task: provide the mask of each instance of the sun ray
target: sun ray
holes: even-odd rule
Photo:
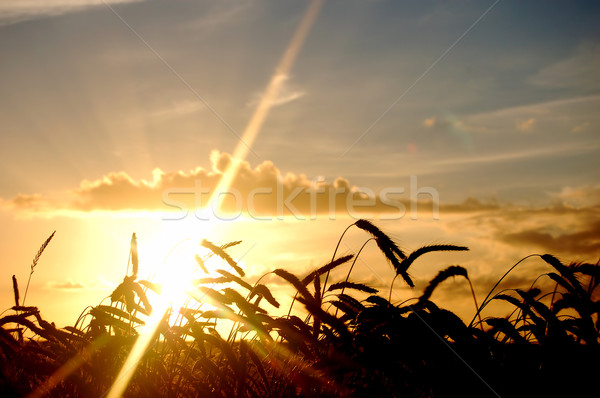
[[[323,0],[313,0],[309,6],[293,36],[268,85],[262,98],[254,112],[233,154],[233,158],[211,196],[207,209],[219,209],[224,196],[219,193],[226,192],[236,175],[240,164],[246,157],[259,132],[262,125],[281,89],[283,82],[288,75],[307,36],[323,4]],[[143,332],[139,336],[108,394],[108,398],[121,397],[136,369],[138,362],[147,350],[158,325],[170,307],[171,299],[166,296],[162,296],[153,310]],[[172,283],[177,283],[175,279]]]
[[[282,85],[289,73],[306,38],[323,4],[323,0],[313,0],[309,6],[276,69],[244,132],[240,141],[237,145],[232,157],[232,162],[228,165],[227,169],[216,188],[213,192],[210,199],[208,208],[219,209],[224,196],[219,193],[226,192],[236,175],[240,164],[246,157],[257,136],[264,121],[281,90]]]

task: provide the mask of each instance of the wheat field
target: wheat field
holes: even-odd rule
[[[109,395],[136,342],[144,334],[149,342],[136,361],[122,395],[134,397],[242,397],[381,396],[434,397],[457,396],[552,396],[588,394],[596,392],[595,379],[599,370],[600,304],[597,300],[600,264],[562,262],[550,254],[529,256],[546,265],[548,271],[521,288],[499,290],[500,283],[508,274],[518,272],[523,259],[513,264],[479,304],[467,269],[459,265],[444,266],[424,289],[410,300],[393,304],[391,294],[394,284],[415,286],[409,272],[412,265],[431,252],[466,251],[467,247],[441,244],[425,246],[406,254],[387,234],[367,220],[358,220],[343,232],[329,262],[301,276],[280,267],[251,282],[228,251],[241,241],[219,244],[204,239],[205,256],[196,255],[198,270],[204,274],[186,292],[185,306],[176,312],[168,308],[161,314],[155,304],[165,288],[160,281],[139,279],[137,239],[132,235],[129,261],[123,280],[105,301],[85,308],[74,325],[60,328],[44,318],[37,307],[26,302],[29,282],[54,233],[42,245],[31,264],[28,284],[21,298],[17,279],[13,276],[14,305],[2,313],[0,320],[0,393],[4,396],[100,397]],[[359,253],[337,256],[339,245],[350,227],[364,231],[366,242],[374,240],[381,253],[381,260],[389,263],[396,275],[386,292],[351,279]],[[436,288],[454,276],[467,280],[473,299],[473,319],[462,319],[432,297]],[[290,308],[281,307],[282,298],[272,292],[272,281],[289,285],[295,292]],[[502,317],[489,311],[491,303],[500,302],[511,311]],[[346,277],[336,282],[330,280],[331,271],[343,269]],[[208,270],[209,256],[221,266]],[[541,280],[547,280],[551,289],[541,289]],[[160,314],[152,328],[147,327],[156,313]]]

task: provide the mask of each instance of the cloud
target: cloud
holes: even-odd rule
[[[518,131],[527,132],[532,131],[534,127],[536,120],[535,118],[529,118],[529,119],[522,121],[517,122],[516,127]]]
[[[48,282],[46,286],[50,289],[62,290],[71,291],[75,291],[82,290],[86,289],[86,287],[83,283],[79,282],[76,282],[70,279],[66,281],[61,282],[53,281]]]
[[[512,244],[529,246],[533,245],[539,247],[552,253],[559,252],[579,255],[600,253],[600,220],[592,224],[587,228],[583,230],[575,232],[564,232],[552,233],[551,230],[556,229],[553,225],[542,229],[527,229],[514,233],[505,234],[500,236],[502,240]]]
[[[155,168],[150,179],[135,180],[125,172],[113,172],[95,180],[85,180],[76,188],[56,196],[45,196],[38,194],[21,194],[0,203],[4,208],[26,217],[52,217],[61,215],[83,217],[97,213],[110,213],[119,216],[133,216],[149,213],[174,217],[204,214],[199,210],[208,211],[225,219],[247,216],[259,219],[272,219],[276,217],[294,216],[300,219],[346,216],[357,218],[398,219],[402,218],[437,219],[438,215],[448,216],[457,214],[485,217],[482,224],[496,218],[494,225],[507,225],[508,231],[516,221],[530,220],[533,214],[539,214],[539,221],[580,212],[578,216],[600,204],[600,187],[564,188],[561,192],[548,192],[548,199],[556,203],[544,213],[537,209],[520,210],[515,206],[468,197],[462,203],[440,203],[437,191],[430,187],[409,186],[405,187],[389,187],[377,192],[366,187],[359,187],[341,176],[328,181],[323,178],[310,178],[305,175],[291,172],[284,174],[270,161],[264,161],[253,168],[248,161],[240,162],[238,173],[227,192],[221,193],[222,205],[218,208],[209,201],[224,173],[234,160],[230,154],[214,150],[210,157],[211,167],[207,169],[200,167],[190,171],[167,172]],[[581,223],[573,226],[581,229]],[[562,219],[560,225],[566,225]]]
[[[600,44],[596,43],[585,43],[580,45],[570,57],[559,61],[542,69],[536,74],[529,79],[530,83],[541,86],[565,88],[578,88],[588,90],[592,90],[600,88]]]
[[[514,133],[520,131],[533,131],[534,127],[536,131],[555,132],[561,134],[572,130],[574,126],[580,126],[584,129],[587,124],[595,124],[599,119],[597,110],[600,105],[600,95],[591,95],[536,103],[499,109],[493,111],[460,116],[463,126],[469,133],[478,134],[501,134]]]
[[[571,130],[572,133],[577,133],[582,132],[588,129],[590,125],[590,122],[584,122],[584,123],[574,126]]]
[[[327,215],[346,214],[356,218],[388,214],[392,217],[400,218],[410,213],[427,211],[431,218],[437,210],[437,193],[426,187],[417,188],[413,196],[406,187],[391,187],[378,193],[370,189],[353,185],[342,176],[327,182],[322,178],[309,179],[305,174],[288,173],[284,175],[271,161],[264,161],[253,168],[246,160],[239,164],[238,172],[227,192],[222,193],[222,206],[218,209],[211,209],[219,214],[243,214],[253,216],[284,216],[313,217],[317,215]],[[230,154],[214,151],[210,155],[211,169],[199,167],[191,171],[166,172],[155,168],[151,180],[136,180],[124,172],[113,172],[95,180],[84,180],[78,188],[66,192],[59,198],[34,194],[30,195],[20,194],[13,198],[2,202],[4,206],[23,214],[36,216],[75,215],[97,211],[119,212],[158,211],[181,213],[207,208],[211,196],[225,172],[234,160]],[[467,207],[473,207],[473,203],[469,203]]]
[[[27,209],[37,212],[42,212],[46,210],[51,206],[47,199],[43,196],[39,194],[25,195],[27,194],[19,194],[9,202],[7,202],[16,208],[20,208]]]
[[[513,150],[500,153],[494,153],[441,159],[433,162],[433,164],[440,166],[463,165],[507,162],[518,160],[523,160],[537,158],[547,158],[562,155],[572,155],[585,153],[598,150],[598,146],[583,142],[578,143],[574,143],[546,146],[541,146],[528,149],[518,150]]]
[[[209,200],[224,173],[233,161],[232,155],[214,150],[210,155],[211,169],[199,167],[188,172],[166,172],[155,168],[151,180],[136,180],[124,172],[113,172],[95,180],[84,180],[79,187],[63,193],[60,197],[20,194],[9,200],[1,200],[2,207],[26,216],[51,217],[60,215],[75,216],[85,216],[94,212],[110,212],[124,215],[144,212],[185,214],[193,214],[197,209],[211,210],[217,215],[229,218],[233,215],[242,215],[260,218],[267,217],[295,216],[301,219],[308,218],[345,215],[355,218],[399,219],[405,217],[435,219],[440,212],[451,213],[471,213],[498,209],[498,204],[494,202],[482,202],[475,198],[467,198],[462,203],[440,204],[438,192],[430,187],[418,187],[416,179],[413,186],[387,187],[378,192],[365,187],[358,187],[345,178],[339,177],[327,182],[323,177],[309,178],[304,174],[288,173],[284,174],[270,161],[264,161],[253,168],[246,160],[240,163],[238,173],[227,192],[222,193],[222,204],[220,208],[209,208]]]
[[[434,127],[437,123],[437,118],[434,116],[424,120],[422,124],[425,127],[430,128]]]
[[[422,122],[422,126],[428,128],[445,129],[443,130],[455,131],[470,132],[473,126],[468,126],[464,121],[459,119],[456,115],[449,113],[440,118],[434,116],[427,118]]]
[[[105,291],[107,288],[112,289],[116,286],[101,276],[93,280],[86,282],[79,281],[75,281],[69,278],[64,281],[48,281],[45,285],[46,289],[67,291],[71,291],[75,292],[83,290],[89,290],[96,289]]]
[[[13,24],[29,20],[47,17],[62,15],[68,13],[80,11],[87,8],[93,7],[104,6],[104,0],[5,0],[0,3],[0,26]],[[143,0],[106,0],[106,3],[112,4],[131,3],[145,1]]]
[[[545,207],[535,208],[518,206],[507,204],[500,206],[495,210],[485,211],[475,214],[457,221],[455,225],[448,224],[450,228],[456,231],[477,231],[478,236],[485,237],[489,240],[489,245],[497,246],[498,254],[504,256],[506,252],[525,255],[540,251],[572,257],[576,256],[587,261],[595,261],[600,255],[600,201],[597,197],[595,202],[589,201],[588,205],[577,208],[560,203]],[[510,247],[504,248],[498,245],[499,241]],[[478,245],[483,243],[479,240]]]
[[[197,100],[187,100],[183,101],[177,102],[165,107],[158,109],[152,111],[147,114],[148,117],[155,120],[162,120],[176,118],[188,115],[193,114],[204,109],[205,105],[201,101]]]
[[[419,152],[419,148],[417,144],[412,142],[410,142],[406,144],[406,151],[412,154],[415,154]]]
[[[597,205],[600,203],[600,185],[596,185],[592,186],[588,185],[583,185],[585,186],[573,187],[567,186],[562,188],[560,192],[549,193],[550,196],[560,200],[560,203],[566,206],[571,206],[576,208],[587,207]]]
[[[270,102],[270,106],[274,107],[282,105],[293,101],[306,95],[304,91],[297,88],[289,84],[289,76],[282,74],[278,74],[274,79],[274,85],[278,85],[278,89],[277,96]],[[248,102],[246,106],[252,107],[257,105],[262,99],[265,94],[261,93],[257,93],[253,95],[253,99]]]
[[[465,213],[487,211],[496,210],[500,208],[500,206],[496,201],[491,201],[483,202],[477,199],[472,197],[467,197],[463,202],[456,204],[440,204],[440,211],[450,213]]]
[[[209,2],[210,9],[198,16],[191,15],[192,19],[187,23],[182,24],[184,29],[192,31],[192,34],[205,33],[209,30],[220,27],[226,24],[234,26],[237,20],[236,16],[244,13],[253,3],[247,2],[241,2],[233,0],[234,1],[229,1]]]

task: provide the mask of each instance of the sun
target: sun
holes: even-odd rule
[[[199,266],[196,260],[196,256],[204,256],[204,248],[199,244],[203,239],[207,239],[215,223],[209,222],[200,222],[196,220],[179,220],[174,223],[166,223],[160,231],[150,239],[140,245],[140,268],[146,271],[148,281],[161,285],[160,298],[168,302],[175,312],[184,305],[188,297],[187,293],[194,289],[193,281],[207,276]]]
[[[158,268],[153,280],[162,286],[161,296],[170,303],[174,311],[177,311],[184,306],[188,296],[187,292],[194,288],[193,280],[199,278],[198,271],[198,266],[194,260],[195,255],[194,246],[194,242],[186,239],[178,245],[174,252],[171,252]]]
[[[126,387],[140,359],[143,355],[165,314],[171,310],[171,321],[176,320],[181,309],[188,306],[204,306],[213,307],[209,304],[197,302],[190,304],[191,297],[188,293],[197,289],[193,281],[202,278],[213,278],[221,275],[214,270],[220,268],[220,259],[211,254],[209,250],[201,245],[202,241],[214,233],[216,225],[220,224],[219,220],[203,221],[193,220],[179,220],[175,223],[168,224],[151,239],[141,242],[139,246],[140,256],[140,269],[148,274],[147,280],[161,286],[161,292],[152,297],[151,301],[153,308],[140,334],[107,397],[119,397]],[[206,260],[204,263],[207,273],[196,261],[197,256]]]

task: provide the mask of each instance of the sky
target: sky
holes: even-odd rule
[[[281,62],[309,6],[309,1],[200,1],[4,0],[0,2],[0,222],[0,279],[2,308],[11,307],[11,276],[15,274],[24,290],[32,258],[49,234],[58,231],[35,268],[26,302],[40,306],[42,314],[61,324],[72,324],[82,310],[109,295],[126,271],[131,233],[137,233],[141,266],[148,271],[173,261],[169,254],[183,246],[196,247],[200,235],[218,243],[243,240],[231,253],[244,262],[252,279],[278,266],[302,274],[330,259],[341,232],[359,217],[369,217],[409,252],[425,244],[448,243],[470,246],[470,252],[433,255],[410,270],[418,282],[415,292],[398,286],[398,300],[416,295],[436,272],[454,263],[466,266],[480,295],[510,266],[528,253],[552,253],[567,261],[598,261],[600,250],[600,4],[592,1],[324,1],[288,69],[282,72]],[[366,248],[355,277],[386,289],[393,274],[376,248]],[[206,203],[231,163],[239,166],[221,206],[209,212],[221,221],[208,222],[197,208]],[[269,109],[253,140],[243,136],[250,119],[265,101]],[[341,246],[343,253],[355,252],[368,237],[353,230]],[[461,299],[469,292],[458,281],[439,296]],[[545,268],[535,260],[516,278],[523,282]],[[278,90],[265,100],[269,82],[276,82]],[[245,148],[247,155],[238,160],[237,147]]]

